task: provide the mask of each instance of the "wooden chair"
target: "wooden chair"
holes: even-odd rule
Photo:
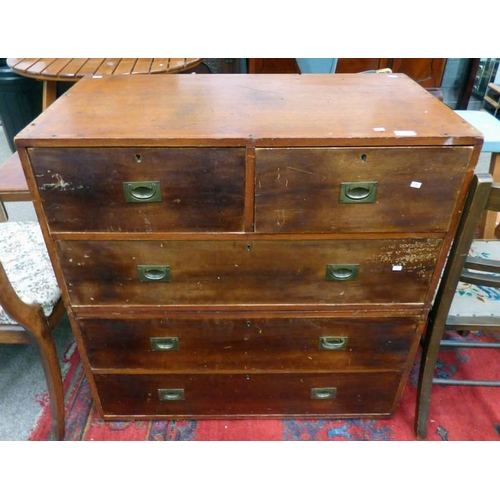
[[[54,342],[51,332],[65,312],[60,296],[60,291],[57,284],[38,223],[34,222],[1,222],[0,227],[0,343],[34,343],[40,355],[47,383],[53,420],[52,429],[57,440],[64,439],[65,427],[64,395],[60,367]]]
[[[432,384],[487,386],[500,386],[500,381],[486,380],[462,380],[434,378],[435,368],[440,346],[464,348],[464,342],[442,340],[445,329],[453,330],[459,332],[500,330],[500,240],[474,240],[475,235],[484,210],[500,212],[500,184],[493,182],[490,174],[476,174],[474,178],[455,239],[450,252],[429,318],[428,328],[424,339],[417,396],[415,427],[417,438],[426,439]],[[500,343],[466,342],[467,348],[500,348]],[[480,290],[482,296],[480,301],[473,293],[464,293],[464,287],[473,287],[472,292]]]

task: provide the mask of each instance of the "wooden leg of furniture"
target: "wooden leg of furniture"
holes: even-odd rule
[[[61,373],[55,344],[50,332],[42,337],[33,335],[33,343],[36,347],[39,353],[43,368],[47,384],[48,391],[52,416],[52,430],[53,434],[57,440],[63,440],[65,433],[65,420],[64,393]]]
[[[438,329],[435,324],[430,327],[426,334],[422,350],[417,398],[416,416],[415,423],[415,432],[418,439],[425,439],[427,435],[428,419],[431,394],[436,364],[441,342],[444,332],[443,328],[438,327]]]
[[[0,222],[4,222],[8,220],[8,218],[6,210],[2,201],[0,199]]]
[[[479,237],[486,239],[500,239],[500,230],[496,226],[497,218],[498,214],[496,212],[486,211],[482,219],[480,226],[480,232]],[[493,178],[493,182],[500,183],[500,153],[491,153],[490,173]]]
[[[65,418],[64,391],[59,361],[57,352],[52,334],[53,330],[65,313],[65,307],[60,299],[49,318],[44,320],[43,327],[40,322],[31,322],[25,326],[27,332],[31,338],[33,344],[35,345],[40,356],[46,380],[49,396],[52,419],[52,430],[54,437],[58,440],[63,440],[65,435]]]
[[[42,109],[44,110],[57,99],[57,81],[49,81],[47,80],[43,82],[43,94]]]

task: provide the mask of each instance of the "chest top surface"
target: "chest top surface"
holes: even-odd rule
[[[36,146],[128,145],[146,146],[298,146],[391,145],[395,146],[432,145],[442,146],[480,144],[483,138],[479,132],[412,80],[401,74],[350,74],[256,75],[231,74],[227,75],[183,75],[115,76],[99,78],[84,78],[59,99],[17,136],[17,146]]]

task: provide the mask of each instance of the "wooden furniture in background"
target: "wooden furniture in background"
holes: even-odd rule
[[[44,86],[43,99],[43,109],[45,109],[57,99],[57,82],[75,82],[85,76],[91,76],[97,78],[107,75],[128,75],[174,73],[185,71],[198,65],[203,60],[198,58],[72,58],[8,58],[7,63],[13,71],[21,75],[43,81]]]
[[[467,110],[469,104],[470,98],[472,94],[477,73],[480,63],[480,58],[468,58],[467,60],[466,67],[464,71],[461,83],[458,88],[457,102],[455,108],[457,110]]]
[[[441,86],[443,76],[446,63],[446,58],[339,58],[336,69],[336,73],[353,73],[384,68],[389,68],[395,73],[403,73],[418,83],[425,88],[433,88]]]
[[[17,144],[99,413],[105,419],[252,417],[388,417],[394,412],[406,382],[481,147],[481,134],[405,75],[366,74],[360,75],[307,74],[303,75],[188,75],[120,77],[83,80],[17,137]]]
[[[426,438],[431,394],[433,384],[462,385],[500,387],[500,380],[460,380],[453,378],[435,378],[435,370],[437,358],[440,348],[500,348],[500,342],[463,342],[452,340],[443,340],[444,329],[467,333],[471,330],[492,331],[500,329],[500,302],[498,298],[500,291],[500,241],[474,240],[476,229],[484,210],[500,212],[500,184],[492,185],[492,177],[487,174],[480,174],[475,177],[456,237],[449,256],[433,307],[429,316],[429,327],[424,340],[417,397],[416,422],[417,438]],[[484,290],[477,298],[474,293],[461,293],[465,284],[489,287],[492,293],[488,293]]]
[[[28,188],[18,153],[16,152],[5,162],[0,167],[0,222],[5,221],[8,219],[6,211],[3,202],[27,201],[31,201],[31,195]]]
[[[253,74],[263,74],[267,73],[272,74],[288,74],[293,73],[297,74],[301,72],[295,58],[248,58],[248,73]]]
[[[483,107],[488,111],[495,117],[497,117],[498,112],[500,108],[500,85],[495,84],[491,82],[488,85],[485,96],[484,95]]]
[[[492,176],[494,182],[500,183],[500,121],[485,111],[465,110],[457,110],[456,113],[483,134],[484,140],[482,149],[482,153],[491,153],[490,167],[489,172]],[[489,239],[500,238],[500,225],[497,225],[498,215],[496,212],[485,211],[480,222],[480,232],[479,237]]]

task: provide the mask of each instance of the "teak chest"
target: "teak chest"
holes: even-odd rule
[[[98,410],[105,419],[253,417],[297,416],[310,417],[390,416],[395,409],[407,378],[482,144],[481,134],[405,75],[363,74],[355,75],[164,75],[83,79],[18,135],[16,142]]]

